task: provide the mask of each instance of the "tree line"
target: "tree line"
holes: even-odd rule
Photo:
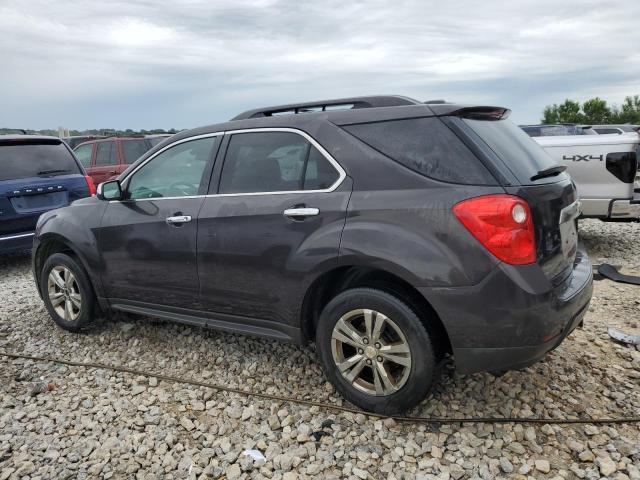
[[[70,136],[85,135],[120,136],[144,135],[159,134],[173,134],[179,131],[173,128],[166,130],[165,129],[137,130],[127,129],[125,130],[107,128],[103,129],[73,130],[70,130]],[[58,136],[58,131],[53,129],[34,130],[32,129],[23,129],[28,134]],[[0,128],[0,134],[11,134],[22,133],[22,129],[10,128]]]
[[[615,105],[610,106],[606,101],[598,97],[587,100],[583,103],[578,102],[567,98],[563,103],[559,104],[548,105],[544,109],[541,123],[546,124],[568,123],[589,124],[595,125],[600,124],[640,124],[640,95],[627,96],[621,106]]]

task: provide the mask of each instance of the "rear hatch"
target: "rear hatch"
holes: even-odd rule
[[[23,137],[10,137],[5,139],[0,138],[0,236],[33,231],[40,214],[46,211],[68,205],[72,200],[89,196],[89,189],[83,171],[67,147],[57,138],[48,139]]]
[[[476,152],[486,165],[501,182],[507,193],[519,196],[525,199],[530,207],[534,223],[537,253],[537,261],[547,277],[555,283],[559,283],[570,275],[577,252],[577,233],[575,220],[579,213],[579,204],[575,187],[564,167],[558,164],[520,128],[505,117],[506,109],[497,109],[493,112],[488,109],[481,109],[476,115],[471,108],[450,118],[447,122],[472,144]],[[502,114],[495,113],[502,110]]]

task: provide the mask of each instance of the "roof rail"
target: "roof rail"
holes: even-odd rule
[[[335,109],[353,109],[383,107],[413,105],[419,105],[421,102],[408,97],[392,95],[379,96],[368,96],[347,98],[292,104],[282,105],[250,110],[243,112],[230,120],[238,120],[254,118],[269,117],[280,114],[296,114],[310,112],[317,112]]]

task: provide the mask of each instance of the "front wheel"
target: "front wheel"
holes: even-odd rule
[[[57,325],[66,330],[78,333],[92,323],[96,308],[96,301],[91,283],[84,269],[74,257],[61,253],[57,253],[50,256],[46,261],[41,272],[40,283],[41,294],[48,312]]]
[[[428,394],[435,377],[435,358],[431,339],[423,324],[410,307],[398,298],[383,291],[366,288],[357,288],[342,292],[330,301],[321,314],[316,334],[316,346],[327,377],[345,399],[365,410],[387,415],[400,413],[418,404]]]

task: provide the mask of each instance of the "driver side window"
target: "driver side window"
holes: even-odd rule
[[[171,197],[179,197],[197,195],[203,179],[203,174],[208,163],[211,159],[220,137],[215,136],[181,143],[161,153],[133,174],[128,184],[127,189],[130,199],[137,199]]]

